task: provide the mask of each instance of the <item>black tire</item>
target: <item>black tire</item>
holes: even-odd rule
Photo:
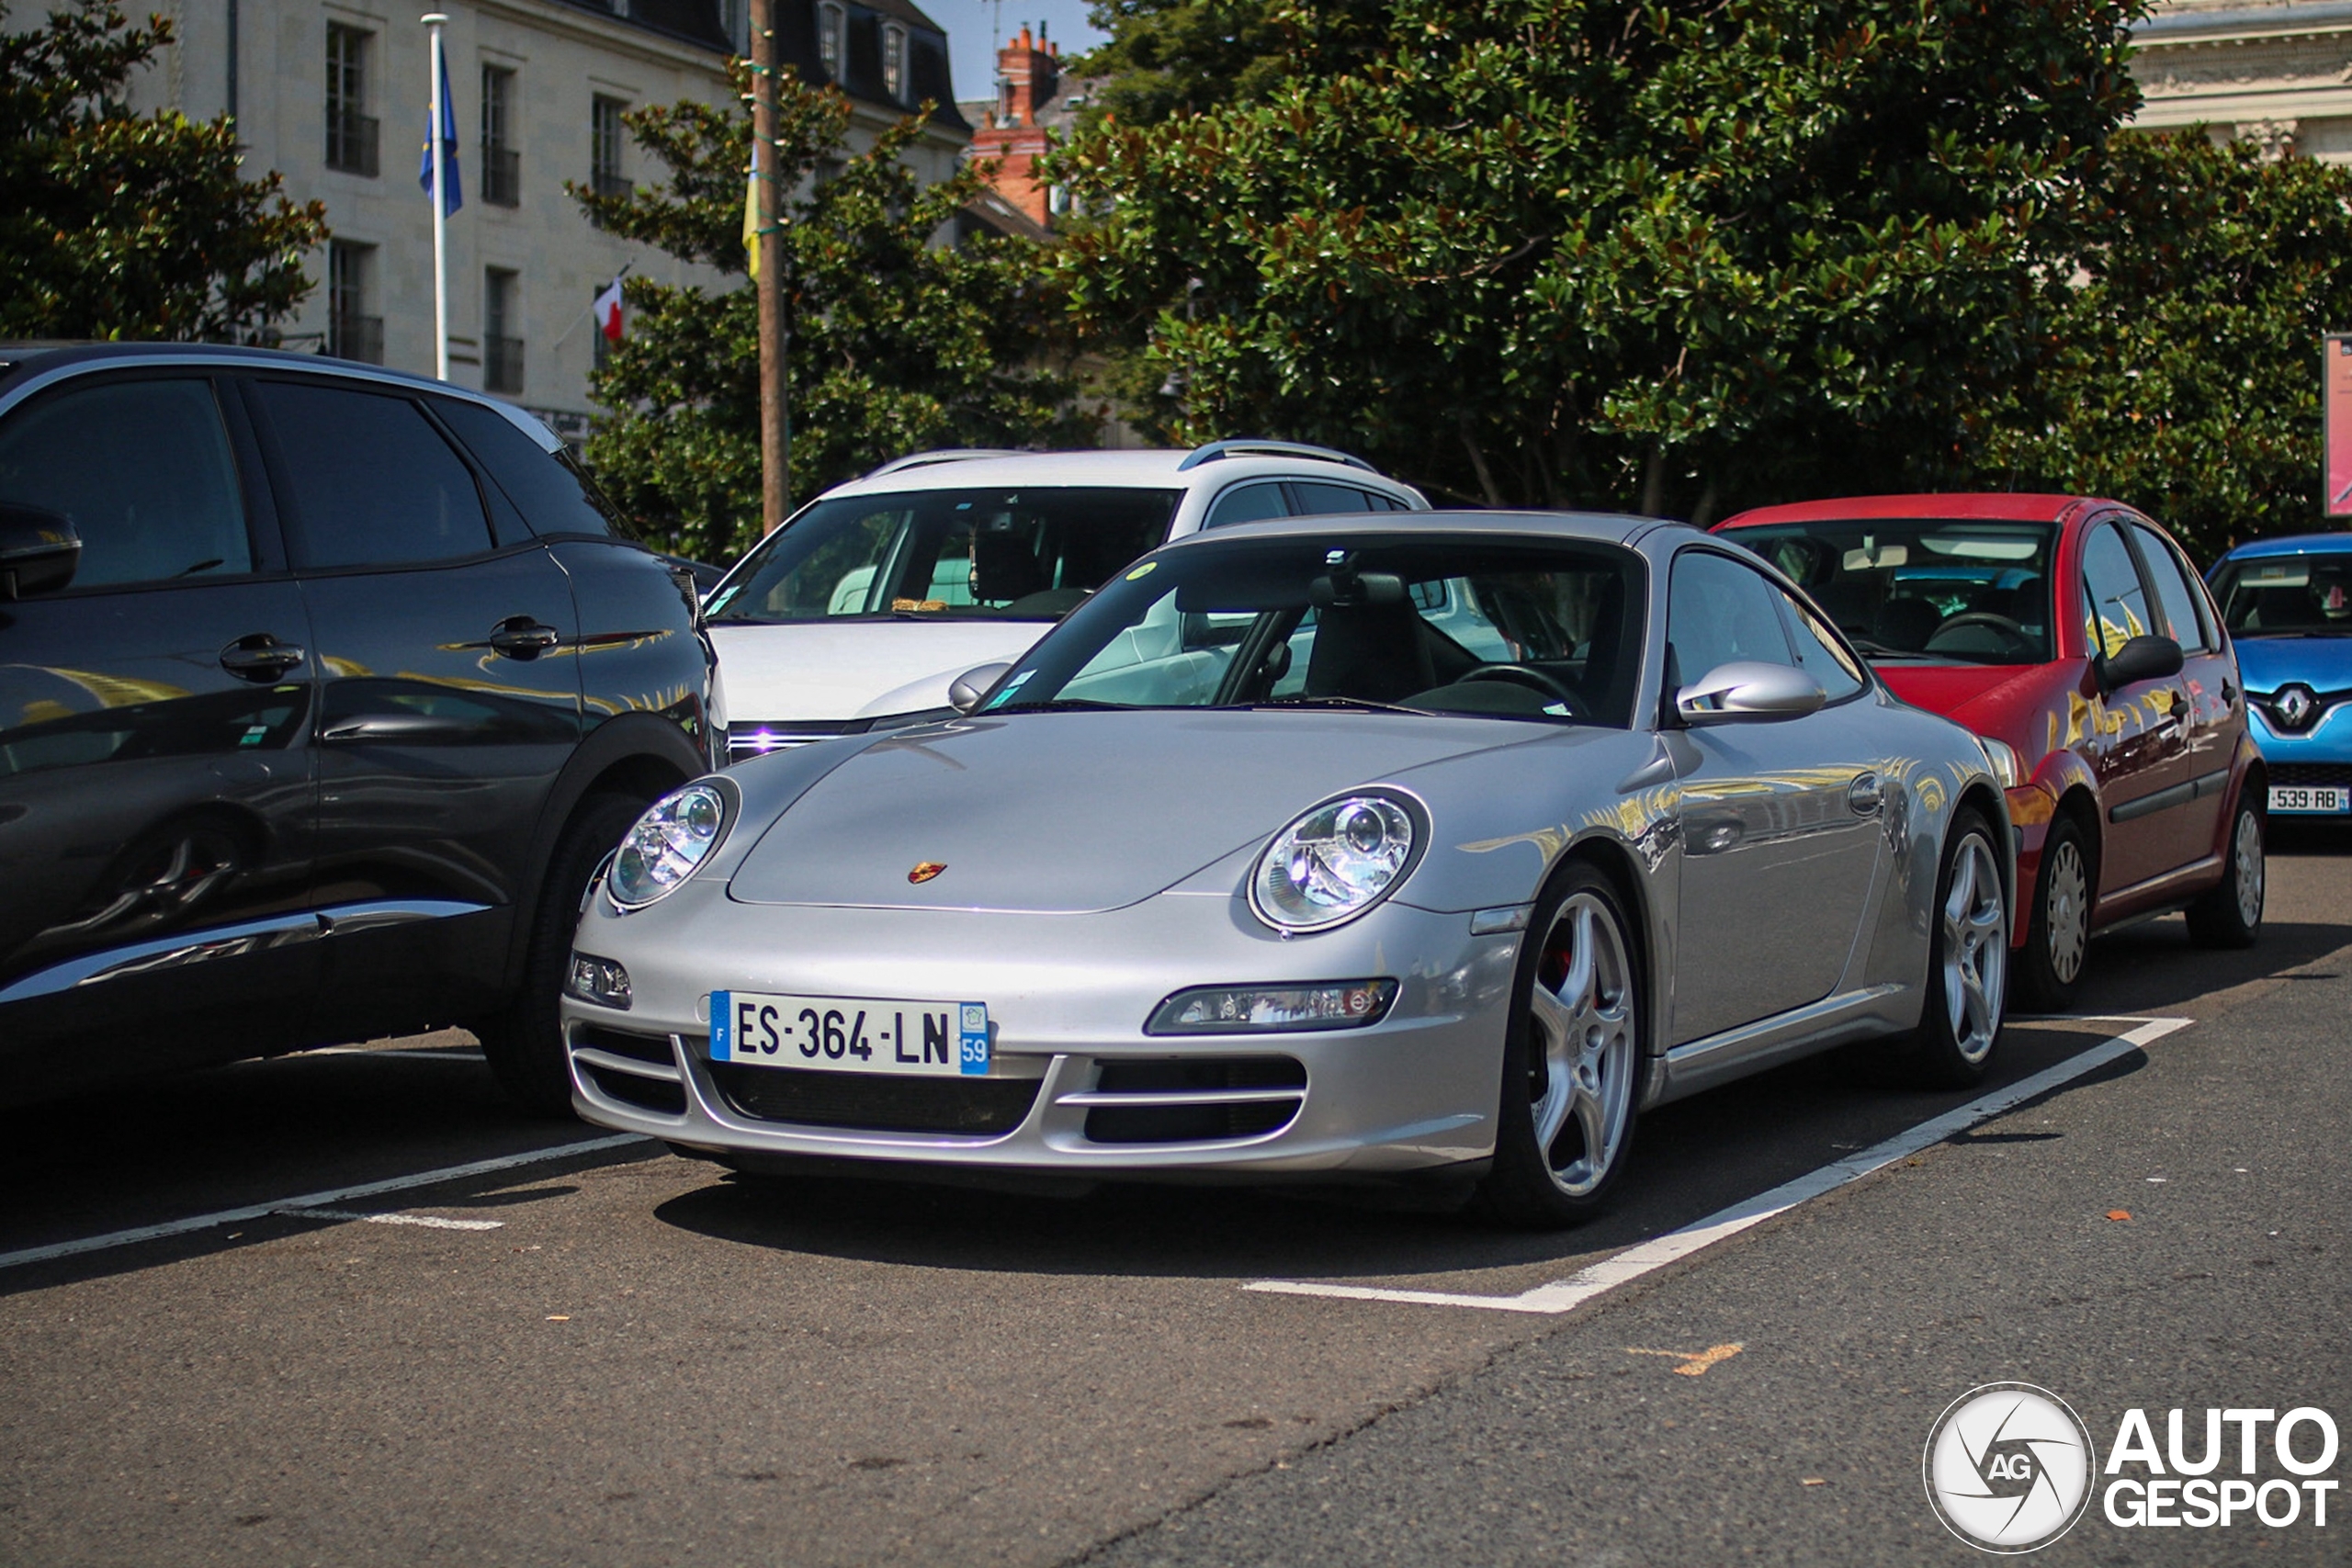
[[[2091,914],[2095,900],[2094,863],[2079,824],[2072,818],[2062,814],[2052,821],[2041,850],[2026,944],[2017,955],[2014,981],[2018,1002],[2035,1010],[2052,1013],[2067,1011],[2074,1005],[2086,960]]]
[[[1495,1157],[1473,1201],[1492,1218],[1515,1226],[1549,1229],[1577,1224],[1600,1212],[1624,1168],[1631,1148],[1646,1043],[1647,1016],[1637,933],[1612,886],[1590,865],[1569,865],[1537,903],[1521,956],[1504,1044]],[[1574,998],[1560,995],[1582,959],[1590,966]],[[1538,987],[1553,997],[1553,1006],[1539,1018]],[[1538,1131],[1539,1117],[1552,1123],[1548,1139]]]
[[[600,793],[587,797],[575,811],[551,857],[537,903],[516,993],[505,1010],[476,1030],[493,1074],[506,1095],[527,1112],[552,1117],[571,1115],[571,1082],[560,1035],[558,1002],[582,900],[596,869],[648,805],[631,795]]]
[[[1905,1078],[1921,1089],[1972,1088],[1986,1075],[1996,1054],[2002,1020],[2009,950],[2008,898],[2001,884],[1993,830],[1980,814],[1964,807],[1955,813],[1949,829],[1938,878],[1921,1019],[1898,1055]],[[1955,942],[1962,946],[1955,962],[1949,963]]]
[[[2261,928],[2267,891],[2267,852],[2264,817],[2249,798],[2250,788],[2242,790],[2225,841],[2222,879],[2186,910],[2188,935],[2199,946],[2240,950],[2254,944]]]

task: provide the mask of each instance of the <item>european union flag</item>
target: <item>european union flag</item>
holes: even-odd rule
[[[443,215],[454,214],[463,204],[458,158],[458,133],[445,57],[441,65],[440,86],[441,118],[440,132],[443,149],[445,187]],[[419,178],[421,187],[430,199],[433,187],[432,112],[428,102],[428,131],[422,152]]]

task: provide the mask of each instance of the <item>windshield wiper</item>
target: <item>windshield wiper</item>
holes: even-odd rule
[[[1431,710],[1392,703],[1339,695],[1294,695],[1266,699],[1238,705],[1253,709],[1308,707],[1388,712],[1430,716]]]
[[[1136,711],[1141,705],[1124,704],[1080,698],[1058,697],[1057,698],[1010,702],[977,711],[973,716],[990,716],[1012,712],[1080,711]]]

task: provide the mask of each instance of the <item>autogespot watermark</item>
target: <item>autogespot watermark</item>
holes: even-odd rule
[[[2209,1407],[2197,1418],[2181,1407],[2162,1412],[2163,1442],[2146,1409],[2132,1407],[2122,1412],[2102,1471],[2087,1427],[2058,1395],[2030,1384],[2006,1382],[1973,1389],[1948,1407],[1931,1427],[1922,1464],[1928,1495],[1939,1518],[1961,1539],[1985,1551],[2007,1554],[2034,1551],[2063,1536],[2087,1513],[2096,1494],[2105,1523],[2119,1529],[2329,1528],[2329,1504],[2341,1483],[2326,1475],[2339,1458],[2339,1430],[2331,1413],[2315,1408]]]

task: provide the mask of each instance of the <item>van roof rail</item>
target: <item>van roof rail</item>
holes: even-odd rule
[[[1214,441],[1193,450],[1177,465],[1180,472],[1225,457],[1243,456],[1269,456],[1303,457],[1339,463],[1375,474],[1379,471],[1368,461],[1338,449],[1308,444],[1267,438],[1241,437]]]
[[[891,460],[860,476],[862,480],[917,468],[965,460],[1023,456],[1018,450],[1006,448],[950,448],[930,450],[905,455]]]

